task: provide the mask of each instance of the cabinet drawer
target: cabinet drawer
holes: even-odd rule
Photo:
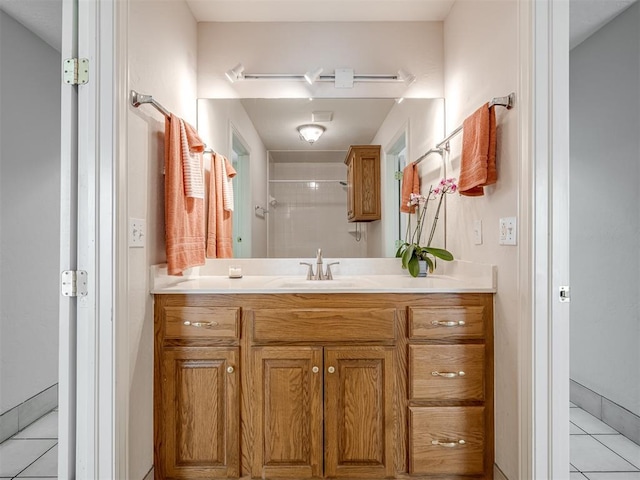
[[[165,338],[213,338],[234,339],[239,337],[239,323],[240,309],[228,307],[178,307],[168,306],[164,308],[165,326]]]
[[[485,444],[484,433],[484,407],[410,407],[409,412],[409,474],[418,474],[478,475],[484,473],[484,453]]]
[[[434,306],[430,307],[409,307],[409,338],[414,339],[432,339],[436,340],[457,339],[480,339],[484,337],[484,318],[485,310],[483,306]]]
[[[484,377],[485,359],[484,345],[409,345],[409,372],[410,376],[409,389],[410,398],[414,400],[484,400]]]
[[[253,336],[255,342],[342,342],[391,341],[395,340],[395,331],[394,327],[395,309],[365,308],[338,309],[324,308],[309,308],[307,309],[260,309],[254,311],[254,321]]]

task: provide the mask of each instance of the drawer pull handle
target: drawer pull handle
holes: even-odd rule
[[[327,372],[331,374],[335,372],[335,367],[331,366],[329,368],[328,366]]]
[[[432,376],[437,376],[447,378],[451,378],[462,377],[466,375],[464,371],[454,372],[443,372],[433,371],[431,372]]]
[[[430,323],[434,326],[454,327],[459,326],[463,326],[466,324],[465,321],[435,321],[435,320]]]
[[[228,374],[229,373],[230,374],[234,372],[234,367],[232,366],[228,366],[226,370]]]
[[[218,322],[197,322],[185,321],[184,320],[183,325],[188,326],[199,328],[213,328],[217,326],[218,326]]]
[[[457,441],[444,441],[434,440],[431,442],[433,446],[434,445],[441,446],[447,448],[453,448],[461,445],[465,445],[466,444],[465,440],[461,439]]]
[[[317,366],[313,366],[312,368],[312,372],[315,374],[317,374],[319,371],[319,367]]]

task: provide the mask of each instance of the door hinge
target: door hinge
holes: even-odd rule
[[[571,301],[570,294],[570,287],[568,286],[560,286],[559,289],[559,298],[560,302],[569,302]]]
[[[87,285],[87,272],[79,270],[78,271],[68,270],[61,273],[61,293],[63,296],[70,297],[86,296],[88,292]]]
[[[65,84],[74,85],[83,85],[88,83],[89,79],[89,60],[84,58],[78,59],[79,58],[64,59],[63,66],[63,78]]]
[[[397,180],[402,180],[403,178],[403,172],[401,171],[398,171],[394,172],[394,179]]]

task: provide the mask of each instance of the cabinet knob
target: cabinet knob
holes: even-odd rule
[[[315,374],[319,372],[319,367],[317,366],[313,366],[312,368],[312,372]]]
[[[234,367],[232,366],[228,366],[226,370],[228,374],[229,373],[230,374],[234,372]]]
[[[335,367],[331,366],[329,366],[327,370],[329,374],[330,373],[331,374],[335,372]]]

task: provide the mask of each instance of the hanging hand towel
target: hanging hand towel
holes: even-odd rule
[[[495,112],[487,103],[481,107],[463,122],[463,141],[458,191],[461,195],[470,196],[484,196],[484,186],[493,184],[497,181],[496,158],[496,123]]]
[[[184,185],[185,194],[187,197],[204,199],[204,181],[202,155],[202,150],[191,150],[185,122],[180,119],[182,158]]]
[[[223,185],[224,181],[223,175],[224,157],[214,152],[211,159],[211,171],[210,175],[208,196],[209,200],[208,213],[208,229],[206,243],[206,256],[209,258],[233,258],[232,223],[232,212],[224,209]]]
[[[401,189],[401,200],[400,211],[407,213],[415,213],[415,206],[408,207],[411,193],[420,194],[420,179],[418,171],[418,167],[415,162],[411,162],[404,168]]]
[[[223,194],[224,210],[229,211],[234,211],[234,197],[233,184],[232,182],[237,173],[232,164],[227,158],[223,156],[222,169],[223,167]]]
[[[165,120],[165,222],[166,252],[169,275],[182,275],[183,271],[191,267],[205,264],[205,231],[204,200],[199,198],[193,198],[185,196],[182,143],[181,138],[181,119],[174,115]],[[193,128],[186,124],[185,129],[187,136],[188,148],[193,151],[203,151],[204,145]]]

